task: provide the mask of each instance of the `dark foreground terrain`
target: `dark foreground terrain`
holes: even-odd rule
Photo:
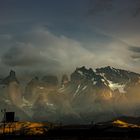
[[[124,139],[131,140],[133,139],[136,140],[140,139],[140,128],[125,127],[127,128],[116,127],[112,125],[102,125],[98,124],[98,125],[77,125],[61,126],[57,127],[49,130],[45,133],[42,135],[6,135],[0,136],[0,140],[2,139],[11,140],[46,140],[68,140],[93,140],[91,139],[98,140],[120,140]]]

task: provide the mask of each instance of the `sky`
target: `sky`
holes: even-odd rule
[[[129,70],[140,73],[140,0],[0,0],[0,71],[1,75],[7,73],[10,69],[14,69],[19,73],[24,73],[28,74],[36,72],[39,73],[43,72],[48,73],[68,73],[74,71],[76,67],[84,66],[94,68],[107,66],[109,65],[113,67]]]

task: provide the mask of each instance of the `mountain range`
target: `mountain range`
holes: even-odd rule
[[[78,68],[69,76],[63,75],[60,83],[58,79],[55,75],[46,75],[42,78],[38,77],[35,77],[29,82],[25,85],[24,89],[21,88],[21,81],[19,81],[16,75],[15,71],[11,71],[7,77],[0,80],[0,92],[1,96],[0,101],[1,109],[5,108],[9,111],[15,111],[19,119],[26,121],[26,120],[39,121],[59,122],[66,123],[84,123],[95,122],[106,121],[122,116],[131,116],[136,117],[140,116],[140,79],[140,74],[125,70],[119,69],[114,68],[109,66],[95,69],[94,70],[90,68],[88,69],[85,66]]]

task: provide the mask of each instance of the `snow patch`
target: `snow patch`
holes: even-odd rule
[[[94,81],[95,80],[94,77],[90,80]]]
[[[100,80],[103,82],[105,82],[105,80],[103,79]]]
[[[87,87],[88,86],[84,86],[82,90],[85,90]]]
[[[96,85],[97,83],[97,81],[93,81],[93,85]]]
[[[109,86],[111,89],[111,90],[115,91],[114,90],[118,89],[120,93],[126,93],[126,91],[124,89],[125,85],[122,85],[118,83],[113,83],[113,82],[108,80]]]
[[[82,85],[78,85],[77,90],[75,92],[73,96],[75,97],[79,90],[81,86]]]
[[[6,103],[10,105],[12,104],[10,100],[6,99],[4,100],[5,102]]]
[[[23,105],[22,103],[21,107],[27,107],[32,108],[33,104],[31,103],[23,97],[22,102],[23,100]]]
[[[46,101],[46,105],[52,107],[55,105],[47,102]]]
[[[84,73],[78,70],[78,72],[80,75],[84,75],[82,74]]]

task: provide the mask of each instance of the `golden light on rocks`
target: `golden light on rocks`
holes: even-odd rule
[[[8,124],[8,122],[5,126],[5,134],[14,133],[18,134],[33,135],[43,135],[44,133],[45,132],[46,132],[51,125],[52,124],[47,123],[31,122],[14,122],[16,123]],[[1,125],[0,130],[1,135],[3,132],[3,125]]]
[[[112,123],[114,126],[115,126],[123,128],[140,128],[140,125],[132,124],[119,120],[117,120]]]

